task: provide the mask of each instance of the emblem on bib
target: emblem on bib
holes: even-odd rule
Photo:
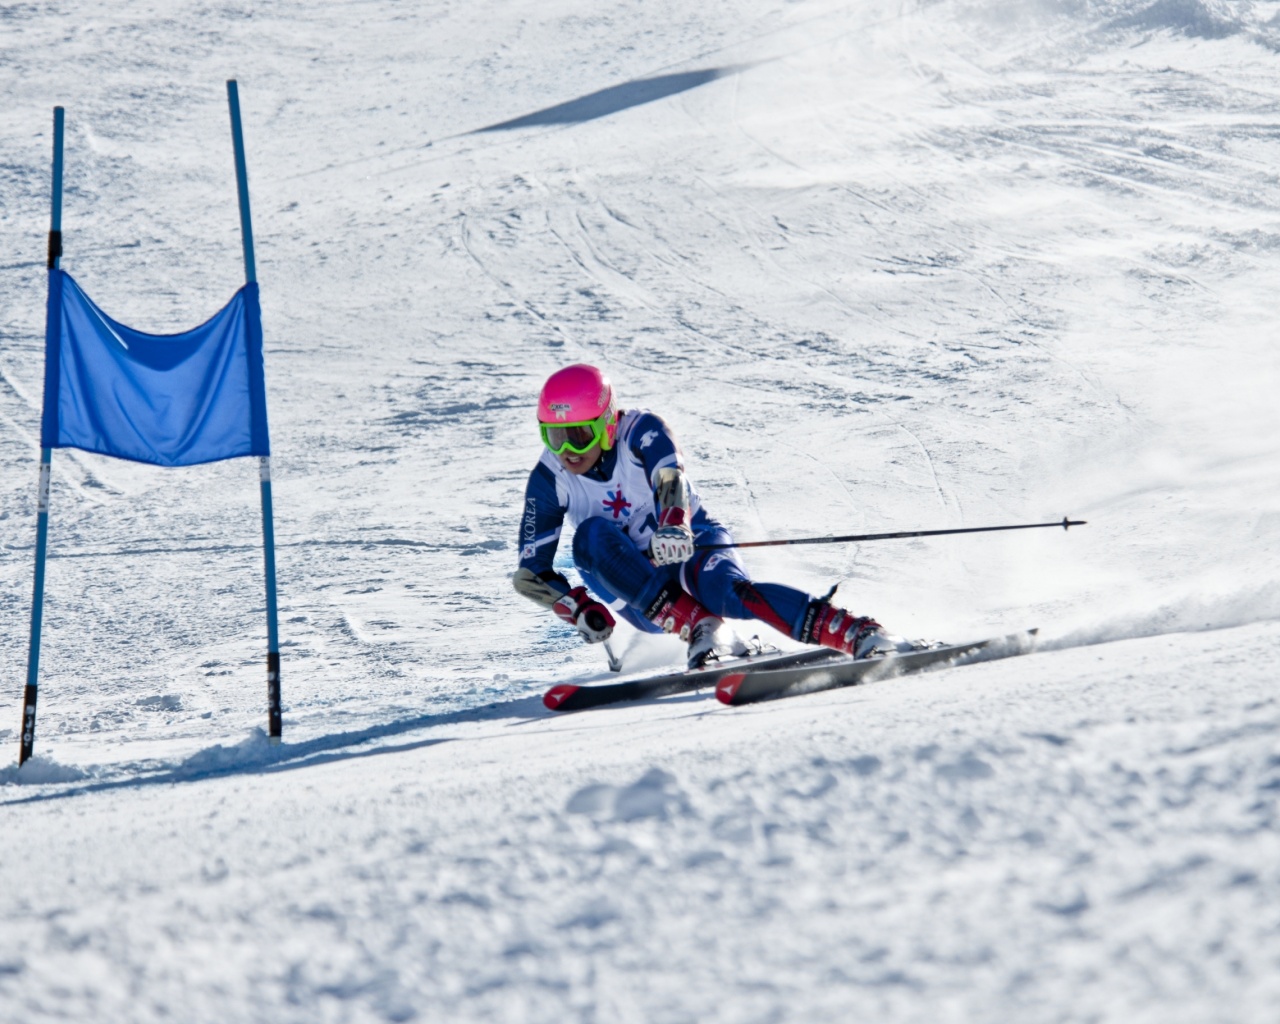
[[[621,487],[615,491],[607,491],[608,498],[601,500],[605,509],[612,512],[614,520],[630,516],[631,503],[625,500]]]

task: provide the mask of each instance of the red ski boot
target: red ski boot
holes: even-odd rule
[[[858,617],[845,610],[835,606],[825,599],[812,601],[807,612],[800,639],[805,642],[831,648],[856,658],[865,658],[874,654],[897,651],[901,645],[899,639],[886,634],[881,625],[870,617]]]
[[[645,612],[646,617],[665,632],[675,634],[688,643],[687,665],[689,669],[698,669],[720,657],[739,657],[748,653],[747,645],[726,626],[721,618],[712,613],[676,584],[668,583]]]

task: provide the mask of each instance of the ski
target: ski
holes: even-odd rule
[[[716,684],[727,674],[746,671],[785,670],[832,661],[844,661],[845,656],[835,651],[823,648],[812,648],[799,651],[764,653],[719,661],[703,669],[682,671],[656,676],[597,684],[558,684],[546,692],[542,701],[548,709],[554,711],[572,711],[625,701],[656,697]]]
[[[716,696],[722,703],[735,706],[769,699],[861,684],[955,664],[1017,656],[1032,651],[1036,629],[1001,637],[858,660],[845,657],[826,663],[755,668],[745,667],[723,674],[717,684]]]

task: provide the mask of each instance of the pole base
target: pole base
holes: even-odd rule
[[[280,677],[280,654],[276,651],[268,652],[267,661],[268,705],[268,735],[272,743],[279,743],[282,733],[281,694]]]
[[[37,697],[37,686],[27,684],[24,689],[22,725],[20,744],[19,767],[33,755]]]

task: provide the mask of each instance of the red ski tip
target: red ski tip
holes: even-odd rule
[[[564,701],[579,689],[578,685],[568,684],[562,684],[552,687],[544,696],[543,701],[545,706],[550,710],[559,710]]]
[[[723,676],[717,683],[716,694],[718,700],[727,705],[731,705],[742,683],[746,677],[746,673],[740,672]]]

